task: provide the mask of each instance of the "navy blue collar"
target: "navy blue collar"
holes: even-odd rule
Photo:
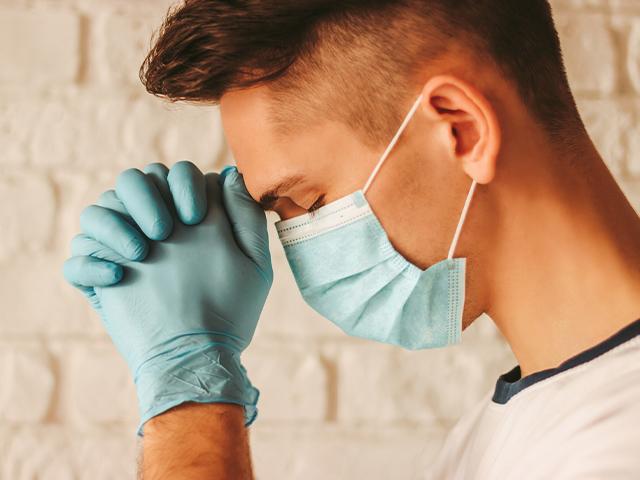
[[[570,358],[562,363],[557,367],[540,371],[521,378],[521,373],[520,366],[517,366],[508,372],[500,376],[497,381],[492,401],[499,404],[506,404],[512,397],[526,388],[538,382],[590,361],[601,355],[639,335],[640,335],[640,318],[602,342]]]

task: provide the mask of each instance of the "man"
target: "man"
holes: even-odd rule
[[[149,92],[174,100],[220,103],[225,132],[239,167],[204,176],[191,164],[182,161],[170,170],[158,164],[122,173],[115,187],[82,213],[82,234],[73,240],[73,257],[64,265],[67,278],[90,298],[134,375],[140,404],[144,478],[252,478],[246,428],[255,418],[258,392],[239,360],[250,341],[272,280],[263,207],[279,213],[278,233],[305,301],[349,334],[412,349],[443,347],[459,341],[460,332],[486,311],[510,344],[520,366],[499,378],[494,392],[454,428],[428,478],[527,479],[627,479],[640,477],[640,220],[610,174],[584,129],[568,85],[550,7],[545,0],[260,1],[189,0],[171,11],[140,73]]]

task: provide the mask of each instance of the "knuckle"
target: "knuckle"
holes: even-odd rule
[[[166,239],[171,232],[171,224],[167,222],[162,219],[156,219],[152,224],[149,230],[149,235],[151,239],[160,241]]]
[[[130,183],[145,175],[141,171],[135,168],[130,168],[121,172],[118,176],[116,183],[116,191],[121,191],[122,188],[127,186]]]
[[[85,243],[87,237],[81,234],[77,234],[72,238],[70,243],[72,254],[79,249],[79,247]]]
[[[178,162],[174,164],[168,174],[168,180],[170,183],[174,182],[178,183],[185,182],[190,183],[196,175],[201,174],[198,168],[191,162],[187,160],[183,160]]]
[[[63,264],[63,276],[68,283],[76,283],[78,271],[82,266],[81,261],[82,257],[69,257]]]
[[[115,190],[111,189],[104,191],[98,198],[98,203],[100,204],[113,201],[113,200],[117,199],[117,196]]]
[[[185,224],[189,225],[193,225],[198,223],[202,220],[202,216],[199,211],[191,207],[181,212],[181,219]]]
[[[89,205],[83,209],[80,215],[80,223],[84,226],[90,223],[93,218],[98,216],[102,214],[102,211],[100,207],[95,205]]]
[[[194,163],[188,160],[182,160],[177,162],[173,165],[172,170],[177,169],[177,170],[182,169],[194,169],[198,170]]]
[[[147,171],[158,171],[167,172],[168,170],[167,166],[164,163],[160,162],[152,162],[146,166],[144,170]]]

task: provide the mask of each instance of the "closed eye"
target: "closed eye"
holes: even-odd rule
[[[322,207],[325,203],[325,196],[324,194],[317,198],[317,199],[308,209],[308,213],[312,213]]]

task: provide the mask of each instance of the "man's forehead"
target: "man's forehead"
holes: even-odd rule
[[[311,124],[304,124],[304,128],[296,128],[285,135],[276,133],[268,107],[271,100],[258,88],[227,93],[222,97],[221,106],[222,119],[228,143],[251,196],[266,209],[271,209],[279,197],[290,197],[289,192],[298,200],[310,191],[332,183],[345,172],[347,161],[350,166],[347,170],[358,171],[362,164],[368,170],[369,158],[379,154],[368,150],[350,128],[337,120],[318,118]]]
[[[220,103],[220,114],[225,135],[231,149],[236,157],[241,157],[249,159],[261,153],[266,149],[270,149],[276,143],[269,120],[268,109],[265,103],[264,95],[256,93],[259,88],[246,90],[229,92],[222,96]]]
[[[300,180],[299,176],[287,171],[284,167],[286,160],[284,153],[273,133],[269,122],[268,111],[264,94],[259,87],[245,90],[233,91],[223,94],[220,103],[220,110],[226,139],[236,161],[239,172],[243,175],[246,186],[252,197],[257,201],[267,201],[276,196],[291,184]]]

